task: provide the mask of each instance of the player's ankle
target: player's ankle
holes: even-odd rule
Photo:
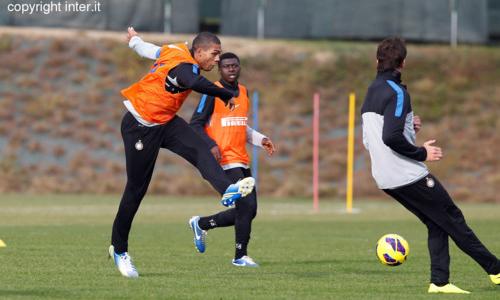
[[[239,259],[243,257],[243,256],[247,256],[247,244],[243,243],[236,243],[235,250],[235,259]]]

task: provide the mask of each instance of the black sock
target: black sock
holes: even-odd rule
[[[448,284],[450,282],[434,282],[432,283],[439,287],[442,287]]]
[[[242,257],[247,255],[247,243],[236,243],[235,250],[235,259],[238,259]]]
[[[199,227],[203,230],[207,230],[212,229],[217,227],[217,224],[214,217],[212,216],[208,217],[201,217],[199,221],[198,222]]]

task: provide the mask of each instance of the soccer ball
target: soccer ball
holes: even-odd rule
[[[409,245],[407,241],[402,237],[396,234],[386,234],[379,239],[376,246],[376,253],[378,258],[382,264],[389,266],[397,266],[404,263],[409,253]]]

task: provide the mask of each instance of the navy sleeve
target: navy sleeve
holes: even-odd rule
[[[419,161],[425,161],[427,154],[425,147],[418,147],[409,142],[403,134],[406,118],[406,116],[411,110],[410,102],[408,97],[401,96],[396,93],[388,102],[383,112],[384,120],[382,139],[385,145],[392,149],[394,151],[409,158]]]
[[[226,89],[218,86],[199,74],[199,70],[198,66],[188,63],[183,63],[171,70],[176,78],[178,83],[185,88],[191,89],[199,93],[208,95],[218,97],[227,103],[227,101],[234,97],[234,93]]]
[[[215,97],[204,94],[201,98],[191,118],[190,125],[202,138],[206,142],[210,149],[217,145],[215,141],[208,136],[204,129],[206,124],[210,122],[210,119],[213,113],[215,105]]]

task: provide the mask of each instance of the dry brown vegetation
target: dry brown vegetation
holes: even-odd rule
[[[119,91],[145,74],[151,62],[137,56],[117,37],[107,33],[98,37],[92,33],[77,36],[67,32],[58,37],[15,34],[0,34],[0,192],[120,193],[124,185],[124,157],[120,131],[121,118],[125,111]],[[348,92],[356,91],[359,109],[367,87],[374,75],[374,43],[269,41],[263,42],[224,38],[224,49],[241,54],[243,70],[241,81],[252,91],[261,91],[260,130],[272,137],[279,148],[277,155],[271,159],[261,154],[259,192],[266,195],[287,196],[311,196],[311,166],[312,150],[311,97],[316,91],[321,93],[320,196],[341,197],[345,195],[347,100]],[[500,87],[500,51],[494,47],[462,46],[454,50],[444,46],[410,46],[404,78],[412,97],[414,111],[423,117],[424,126],[419,138],[419,143],[434,137],[445,150],[445,160],[429,165],[457,200],[484,201],[500,201],[499,135]],[[150,192],[173,194],[214,194],[210,187],[187,162],[164,150],[159,156]],[[357,113],[355,165],[355,196],[361,198],[382,196],[371,179],[369,158],[361,143],[360,119]],[[188,120],[200,96],[194,92],[180,114]],[[146,35],[146,39],[161,43],[158,36]],[[213,72],[207,77],[217,80],[217,74]],[[172,37],[178,42],[186,37]]]

